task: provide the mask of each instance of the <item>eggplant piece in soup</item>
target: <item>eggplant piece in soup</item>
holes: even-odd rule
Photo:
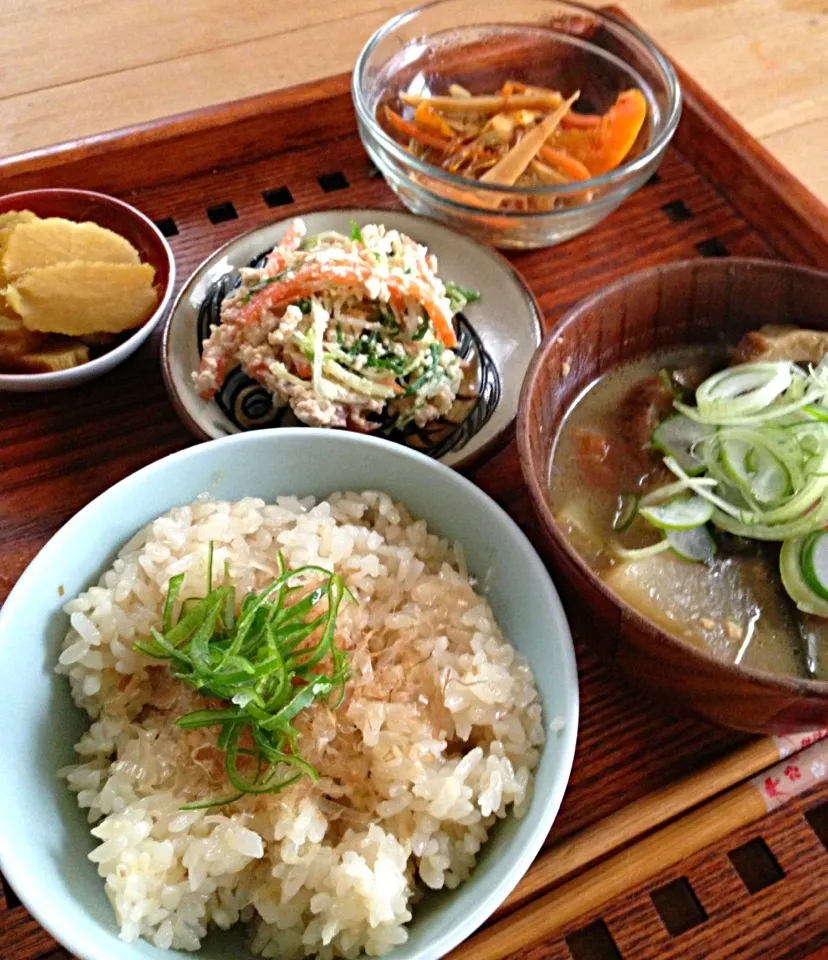
[[[671,494],[667,485],[677,486],[677,472],[665,465],[665,456],[676,454],[659,443],[683,403],[695,406],[697,389],[730,363],[779,361],[818,363],[828,352],[828,334],[791,328],[765,328],[748,335],[731,351],[716,345],[662,352],[619,367],[586,388],[567,413],[553,447],[549,483],[550,500],[557,519],[574,549],[619,598],[660,628],[733,664],[778,674],[828,680],[828,618],[804,611],[780,576],[779,543],[729,533],[717,525],[713,505],[697,492],[722,491],[728,478],[714,479],[692,461],[702,441],[688,439],[680,469],[689,471],[691,487]],[[680,427],[703,438],[716,434],[717,426],[686,419]]]

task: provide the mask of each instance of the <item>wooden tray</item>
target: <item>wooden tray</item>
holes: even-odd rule
[[[82,186],[121,196],[153,218],[171,240],[181,280],[211,251],[236,234],[264,222],[327,207],[368,205],[395,209],[399,204],[368,161],[357,137],[347,75],[317,83],[1,161],[0,180],[4,192],[44,186]],[[657,176],[594,231],[555,249],[514,255],[512,260],[532,285],[550,329],[567,306],[609,281],[645,266],[688,257],[739,255],[778,257],[828,267],[828,212],[689,79],[684,77],[685,109],[679,130]],[[828,852],[828,785],[608,904],[599,915],[587,915],[545,944],[528,945],[514,956],[553,960],[635,960],[739,957],[772,960],[802,957],[828,943]],[[0,488],[0,601],[45,541],[84,504],[135,469],[194,442],[177,419],[162,385],[156,336],[114,374],[66,393],[0,395],[0,446],[4,474]],[[619,684],[579,645],[582,715],[578,750],[570,787],[550,838],[550,844],[733,750],[748,739],[686,716],[668,716]],[[0,959],[5,960],[65,960],[69,955],[52,941],[0,883]],[[533,525],[513,444],[472,475],[533,537]],[[728,854],[742,846],[738,871]]]

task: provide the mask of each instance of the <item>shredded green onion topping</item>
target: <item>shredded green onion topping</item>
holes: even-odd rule
[[[782,543],[781,571],[786,590],[801,610],[828,617],[828,446],[828,360],[806,371],[787,361],[737,365],[717,372],[697,388],[694,406],[675,401],[676,414],[656,426],[651,443],[664,454],[663,463],[677,479],[642,498],[637,514],[659,529],[666,540],[651,547],[629,551],[616,544],[616,554],[625,559],[647,556],[669,546],[686,559],[708,561],[715,553],[715,538],[707,526],[741,537]]]
[[[280,575],[260,593],[251,592],[243,597],[236,615],[236,593],[233,585],[212,586],[213,544],[209,547],[206,597],[183,600],[176,620],[174,613],[184,574],[170,578],[160,630],[152,629],[150,640],[136,643],[134,648],[151,657],[169,661],[173,676],[206,696],[227,701],[225,707],[193,711],[175,721],[181,729],[220,726],[217,746],[225,753],[226,775],[235,793],[186,805],[181,809],[196,809],[232,803],[246,794],[275,793],[307,776],[315,781],[320,777],[314,767],[300,756],[298,745],[300,734],[291,721],[318,700],[325,700],[335,709],[343,702],[348,674],[348,656],[334,644],[337,615],[344,598],[353,599],[340,577],[320,567],[308,565],[288,571],[283,556],[279,554]],[[308,575],[322,577],[309,593]],[[324,661],[330,663],[330,673],[319,672]],[[248,732],[250,746],[242,746],[242,737]],[[305,643],[318,633],[315,644]]]

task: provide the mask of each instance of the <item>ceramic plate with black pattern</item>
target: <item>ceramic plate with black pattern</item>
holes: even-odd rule
[[[453,319],[458,343],[455,349],[463,363],[463,380],[450,411],[418,428],[412,421],[400,429],[393,421],[377,422],[375,432],[393,442],[406,444],[455,467],[467,467],[498,450],[509,438],[516,414],[519,392],[528,364],[541,338],[540,313],[531,292],[505,258],[480,243],[437,222],[402,212],[373,209],[339,209],[303,215],[308,237],[331,229],[350,236],[351,224],[383,224],[416,240],[437,257],[439,277],[480,293],[480,299],[470,303]],[[199,369],[203,345],[213,324],[219,324],[222,300],[241,283],[239,269],[248,266],[260,266],[291,224],[293,217],[254,229],[230,241],[201,264],[183,286],[165,328],[162,352],[163,369],[167,389],[184,424],[199,438],[210,439],[248,430],[301,426],[289,406],[237,367],[225,375],[221,388],[212,399],[201,398],[193,383],[193,373]]]

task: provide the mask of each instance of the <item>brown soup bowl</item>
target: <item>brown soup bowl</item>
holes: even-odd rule
[[[548,481],[553,443],[566,413],[585,387],[621,363],[640,358],[657,350],[706,343],[735,343],[745,333],[768,324],[785,324],[828,330],[828,273],[779,262],[730,258],[679,262],[642,271],[605,287],[571,309],[545,338],[526,374],[519,405],[517,435],[522,470],[566,607],[578,633],[607,666],[641,687],[649,696],[672,707],[686,707],[728,727],[759,733],[782,733],[828,725],[828,682],[785,677],[732,665],[655,625],[614,594],[576,552],[554,517],[548,497]]]

